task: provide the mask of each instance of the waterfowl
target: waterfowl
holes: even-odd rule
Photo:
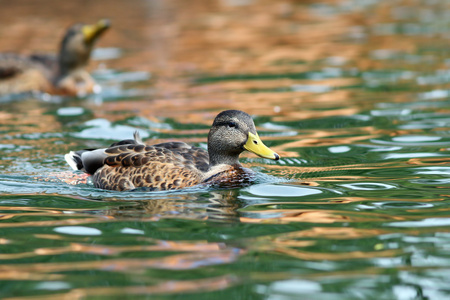
[[[95,81],[85,69],[89,61],[91,52],[95,42],[110,26],[109,20],[103,19],[92,25],[76,24],[70,27],[67,31],[61,43],[58,56],[42,55],[36,55],[26,56],[13,53],[0,53],[0,95],[11,94],[33,91],[39,91],[52,94],[73,95],[77,95],[81,96],[93,92],[95,85]]]
[[[252,119],[247,113],[237,110],[226,110],[217,115],[208,134],[207,151],[201,148],[191,146],[183,142],[170,142],[151,145],[145,145],[140,138],[138,133],[134,133],[134,139],[125,140],[112,144],[109,148],[72,151],[65,155],[65,160],[75,170],[81,170],[91,175],[95,187],[104,189],[121,191],[139,188],[146,188],[150,190],[168,190],[184,188],[204,183],[216,183],[232,181],[237,181],[248,172],[239,162],[239,155],[246,150],[254,153],[263,158],[277,160],[281,157],[261,142]]]

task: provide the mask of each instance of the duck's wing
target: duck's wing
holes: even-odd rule
[[[15,76],[28,70],[32,69],[36,69],[44,73],[44,75],[51,75],[48,73],[55,65],[56,61],[53,56],[39,55],[26,56],[14,53],[0,53],[0,79],[7,79]]]
[[[20,73],[25,69],[30,67],[31,61],[27,60],[24,56],[22,56],[10,53],[0,53],[0,79],[8,79],[15,76]]]
[[[93,180],[96,187],[115,190],[128,190],[141,187],[149,188],[152,190],[163,190],[183,188],[195,185],[201,182],[203,178],[201,170],[196,167],[195,162],[187,152],[178,152],[162,147],[130,144],[112,147],[104,150],[102,154],[105,158],[103,160],[103,165],[93,174]]]
[[[31,54],[29,58],[33,63],[40,64],[46,68],[47,69],[52,71],[52,73],[56,73],[56,72],[58,68],[58,63],[57,56],[53,54]]]
[[[50,78],[51,76],[51,71],[46,68],[41,63],[34,61],[28,57],[12,53],[0,53],[0,94],[4,94],[17,93],[35,90],[49,90],[51,86]]]
[[[182,142],[172,142],[162,143],[150,146],[143,144],[138,132],[134,132],[134,138],[114,143],[109,148],[97,149],[88,149],[77,151],[72,151],[65,155],[65,159],[74,170],[82,170],[92,175],[95,186],[101,188],[115,190],[127,190],[139,187],[145,187],[155,190],[163,190],[181,188],[196,185],[203,180],[204,174],[209,168],[208,152],[203,149],[191,146]]]
[[[69,153],[65,155],[65,159],[73,169],[85,171],[93,176],[93,181],[96,187],[114,190],[127,190],[141,187],[145,187],[154,190],[163,190],[181,188],[195,185],[201,182],[204,172],[209,168],[207,152],[201,148],[193,147],[185,143],[179,142],[163,143],[151,146],[144,145],[136,132],[133,139],[120,141],[107,148],[99,149],[87,149]]]
[[[189,160],[193,162],[196,168],[203,172],[209,171],[209,157],[208,152],[204,149],[198,147],[194,147],[183,142],[167,142],[165,143],[161,143],[152,146],[157,147],[161,147],[170,150],[183,156],[187,160]]]

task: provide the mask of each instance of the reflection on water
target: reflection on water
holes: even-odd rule
[[[0,51],[52,52],[61,31],[72,23],[109,17],[114,25],[94,53],[90,71],[103,88],[99,94],[78,99],[29,94],[0,101],[0,228],[0,262],[3,299],[84,299],[138,297],[216,297],[220,299],[373,299],[448,299],[450,227],[449,218],[450,177],[449,98],[448,2],[442,1],[245,1],[228,0],[160,1],[87,1],[82,10],[73,2],[58,3],[25,1],[3,3]],[[83,174],[71,172],[62,156],[70,150],[103,147],[115,141],[130,138],[136,129],[149,144],[179,139],[205,148],[208,129],[218,111],[235,108],[251,113],[263,141],[283,157],[277,162],[246,154],[241,159],[244,165],[258,172],[255,184],[229,188],[195,187],[179,191],[149,193],[144,191],[121,192],[97,190]]]

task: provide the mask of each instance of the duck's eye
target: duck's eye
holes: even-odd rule
[[[227,126],[230,128],[237,128],[237,124],[234,122],[231,121],[227,123]]]

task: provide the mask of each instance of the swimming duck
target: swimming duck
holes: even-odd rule
[[[0,53],[0,95],[11,94],[33,91],[40,91],[52,94],[73,95],[83,96],[83,95],[94,92],[95,82],[85,68],[88,63],[93,46],[95,42],[110,26],[109,20],[103,19],[92,25],[75,24],[68,29],[61,43],[58,56],[40,55],[36,55],[26,56],[13,53]]]
[[[263,144],[257,133],[253,120],[247,113],[237,110],[226,110],[217,115],[208,134],[207,151],[197,147],[193,147],[183,142],[169,142],[146,146],[136,132],[133,139],[125,140],[112,144],[109,148],[72,151],[65,155],[65,159],[74,170],[81,170],[91,175],[95,187],[105,189],[123,191],[142,187],[151,190],[168,190],[184,188],[204,183],[212,184],[231,181],[239,181],[249,170],[242,167],[239,161],[239,155],[245,150],[252,152],[263,158],[278,160],[280,156]]]

